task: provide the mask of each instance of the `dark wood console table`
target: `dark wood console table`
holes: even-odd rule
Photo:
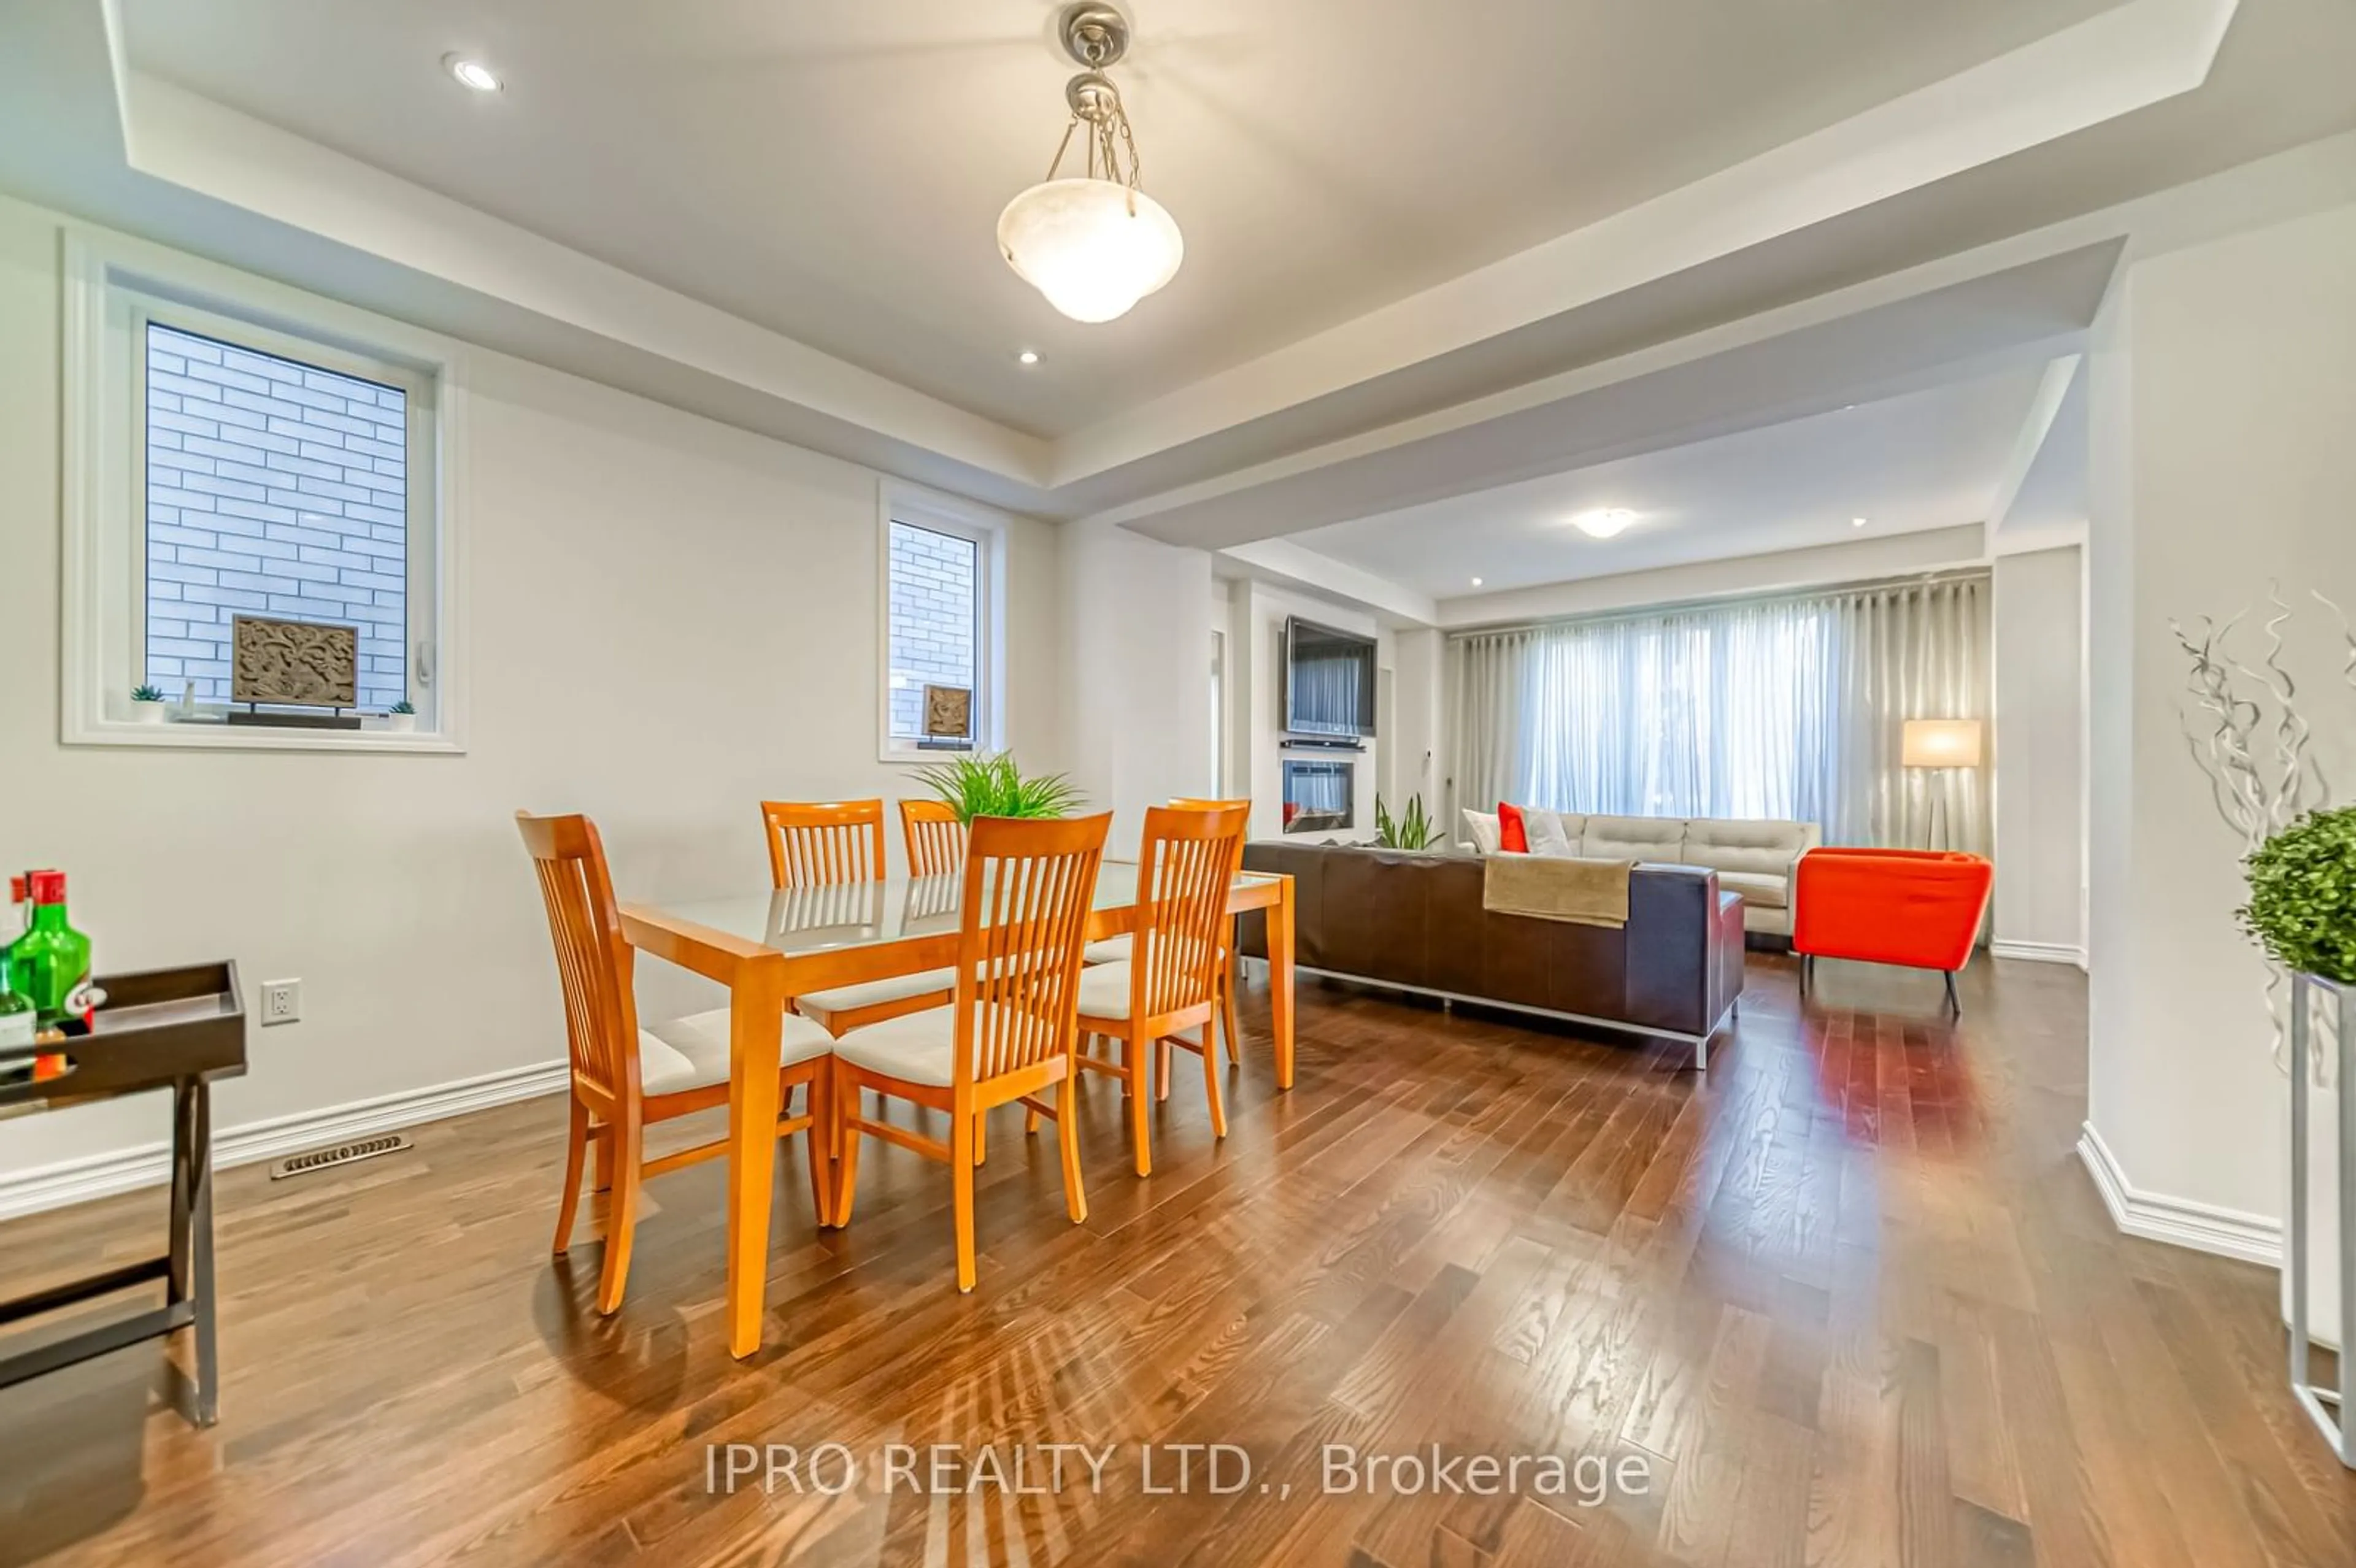
[[[0,1327],[44,1317],[155,1282],[165,1285],[164,1305],[123,1315],[27,1349],[0,1354],[0,1389],[183,1328],[193,1330],[195,1423],[209,1427],[219,1417],[214,1317],[210,1083],[242,1074],[246,1064],[245,1024],[234,965],[224,963],[99,978],[108,1000],[94,1015],[91,1033],[41,1049],[68,1059],[63,1073],[34,1080],[20,1061],[0,1062],[0,1119],[158,1089],[171,1091],[173,1108],[170,1233],[165,1253],[0,1302]]]

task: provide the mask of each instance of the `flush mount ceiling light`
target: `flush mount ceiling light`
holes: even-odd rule
[[[467,88],[480,92],[496,92],[502,89],[503,84],[499,77],[487,66],[473,59],[452,54],[444,56],[443,65],[455,80]]]
[[[1579,514],[1570,520],[1574,526],[1592,538],[1601,539],[1611,539],[1621,533],[1635,520],[1635,514],[1627,508],[1602,508]]]
[[[1020,193],[1005,208],[997,224],[998,245],[1011,267],[1066,316],[1089,324],[1113,320],[1171,281],[1183,259],[1183,238],[1171,214],[1141,189],[1138,151],[1118,90],[1104,70],[1124,56],[1130,27],[1119,12],[1106,5],[1083,2],[1064,11],[1059,30],[1065,50],[1085,69],[1068,80],[1065,93],[1071,115],[1044,181]],[[1059,178],[1057,173],[1076,133],[1084,142],[1083,174]]]
[[[1035,350],[1024,349],[1017,355],[1018,362],[1026,367],[1038,365],[1042,357]]]

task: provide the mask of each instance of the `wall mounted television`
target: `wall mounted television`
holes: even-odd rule
[[[1375,735],[1376,645],[1373,638],[1328,627],[1294,616],[1285,622],[1284,729],[1289,735],[1325,741],[1355,741]]]

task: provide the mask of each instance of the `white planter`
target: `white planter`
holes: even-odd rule
[[[2286,1226],[2285,1307],[2291,1328],[2290,1371],[2293,1391],[2345,1466],[2356,1470],[2356,1356],[2341,1354],[2337,1396],[2311,1383],[2310,1342],[2351,1349],[2351,1309],[2356,1309],[2356,1150],[2347,1150],[2346,1140],[2356,1127],[2356,987],[2301,974],[2292,979],[2292,1197]],[[2318,1086],[2310,1039],[2322,1047],[2325,1083]],[[2297,1277],[2303,1273],[2307,1281],[2303,1302]]]
[[[2292,1092],[2310,1095],[2307,1181],[2309,1231],[2308,1329],[2311,1342],[2334,1350],[2339,1349],[2340,1302],[2340,1235],[2338,1151],[2340,1141],[2338,1098],[2331,1086],[2317,1087],[2310,1073],[2295,1080]],[[2286,1328],[2293,1320],[2290,1272],[2286,1262],[2281,1276],[2282,1317]]]
[[[169,721],[170,705],[163,702],[135,701],[132,705],[133,721],[144,724],[159,725]]]
[[[400,733],[414,732],[416,726],[416,715],[412,713],[388,713],[383,720],[387,731]]]

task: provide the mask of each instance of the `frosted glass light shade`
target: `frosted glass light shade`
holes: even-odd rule
[[[1183,239],[1169,212],[1148,196],[1114,181],[1083,177],[1053,180],[1026,189],[1012,199],[1001,213],[997,230],[1001,251],[1017,274],[1038,289],[1055,308],[1072,319],[1093,324],[1115,319],[1171,280],[1183,260]]]
[[[1982,762],[1982,724],[1976,720],[1919,720],[1904,721],[1902,739],[1902,765],[1912,768],[1976,768]]]

